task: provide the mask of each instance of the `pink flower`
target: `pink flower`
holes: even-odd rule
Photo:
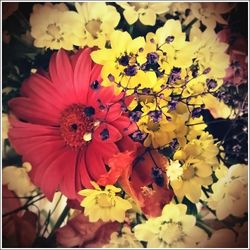
[[[61,228],[57,230],[56,239],[59,244],[64,247],[101,247],[109,242],[110,237],[111,233],[119,230],[120,224],[116,222],[111,222],[105,223],[101,221],[95,222],[97,223],[92,223],[88,221],[88,217],[85,216],[81,213],[76,216],[67,222],[67,224]]]
[[[113,155],[132,147],[133,141],[127,136],[136,130],[136,125],[132,123],[123,111],[123,94],[115,96],[112,87],[102,88],[100,75],[101,67],[93,63],[90,57],[91,49],[85,49],[70,57],[63,49],[52,55],[49,66],[49,74],[43,73],[37,73],[30,76],[23,84],[21,90],[21,97],[14,98],[9,103],[11,110],[18,119],[14,118],[10,120],[12,127],[9,131],[9,139],[18,154],[22,155],[24,161],[30,162],[32,166],[31,177],[33,183],[41,188],[48,198],[52,199],[55,191],[59,190],[70,199],[82,198],[77,195],[78,190],[91,187],[90,180],[98,180],[100,176],[106,173],[105,165]]]
[[[2,218],[2,227],[3,233],[2,231],[3,241],[3,247],[31,247],[36,237],[37,231],[38,230],[37,225],[38,220],[37,215],[30,211],[21,210],[21,211],[13,213]],[[3,214],[7,213],[12,212],[21,207],[20,201],[13,191],[8,190],[7,185],[2,186],[3,200]]]
[[[230,84],[237,85],[247,83],[248,73],[247,52],[247,42],[245,38],[241,35],[239,34],[233,33],[228,29],[224,29],[218,33],[218,36],[221,42],[229,43],[230,41],[230,47],[229,45],[228,53],[230,56],[230,65],[227,69],[226,73],[226,77],[224,78],[225,82]]]

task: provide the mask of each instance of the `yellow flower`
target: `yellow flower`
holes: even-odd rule
[[[215,119],[219,118],[223,118],[226,119],[232,117],[233,111],[233,109],[226,105],[223,101],[218,99],[214,96],[210,94],[207,95],[203,97],[203,101],[206,106],[207,110],[208,108],[211,114],[212,114]]]
[[[226,176],[228,172],[228,169],[224,164],[220,163],[220,164],[215,170],[215,174],[218,179],[220,179]]]
[[[231,214],[238,217],[242,217],[247,211],[248,194],[247,183],[248,183],[247,179],[248,173],[247,166],[242,164],[237,164],[232,166],[228,169],[227,174],[212,185],[212,190],[213,192],[208,199],[208,206],[215,210],[217,218],[221,221]]]
[[[177,180],[180,179],[183,174],[183,168],[182,168],[180,163],[178,162],[180,161],[170,161],[170,163],[167,168],[167,172],[168,180],[171,181]]]
[[[165,146],[173,140],[175,136],[174,131],[175,127],[173,123],[169,121],[163,116],[161,120],[157,122],[155,122],[147,115],[146,115],[140,119],[137,124],[138,124],[139,129],[144,133],[148,135],[147,136],[144,142],[144,147],[148,147],[152,145],[153,148],[159,148]]]
[[[212,171],[211,166],[199,160],[194,159],[190,157],[189,159],[185,161],[184,165],[182,166],[183,170],[183,173],[181,177],[177,180],[170,181],[170,183],[179,201],[182,201],[185,195],[192,203],[197,203],[199,199],[201,196],[201,186],[206,185],[204,186],[211,184],[212,182],[212,177],[211,179]]]
[[[120,193],[121,189],[111,185],[106,185],[105,190],[101,190],[99,186],[95,182],[91,182],[95,189],[86,189],[79,192],[80,195],[85,196],[84,200],[79,204],[86,209],[84,209],[84,214],[89,217],[89,222],[95,222],[100,219],[105,222],[108,221],[114,221],[123,222],[125,218],[125,211],[132,208],[131,204],[127,201],[116,195],[116,193]]]
[[[142,107],[142,114],[141,118],[137,123],[138,127],[143,133],[148,134],[144,142],[144,146],[148,147],[151,145],[155,148],[166,146],[175,138],[177,139],[179,144],[183,147],[186,143],[186,139],[185,137],[188,131],[188,129],[185,124],[188,119],[190,115],[188,109],[186,105],[182,103],[178,103],[175,110],[171,111],[169,110],[168,101],[168,97],[163,99],[161,98],[153,98],[149,96],[145,96],[144,100],[139,98],[140,103]],[[148,114],[151,112],[161,112],[159,121],[154,121]],[[165,95],[163,90],[161,94],[168,96],[170,92],[165,93]]]
[[[39,48],[43,48],[58,49],[63,48],[67,50],[72,50],[74,45],[80,46],[82,43],[82,38],[83,28],[80,17],[77,13],[73,11],[69,11],[67,7],[64,3],[56,4],[46,3],[43,5],[39,4],[35,4],[30,18],[31,32],[31,36],[35,38],[34,45]]]
[[[77,10],[81,17],[81,22],[83,26],[83,33],[84,37],[82,46],[86,45],[90,47],[96,46],[100,48],[104,48],[106,43],[109,39],[110,35],[118,24],[120,20],[120,16],[115,7],[105,4],[107,3],[95,2],[85,2],[83,3],[76,3],[75,6]]]
[[[129,227],[125,226],[124,226],[121,231],[120,233],[115,232],[111,234],[111,237],[109,243],[103,246],[105,248],[143,248],[143,245],[135,238],[134,234]]]
[[[207,3],[191,3],[190,6],[191,11],[192,15],[202,22],[205,26],[210,29],[214,29],[216,25],[216,22],[222,24],[227,24],[227,22],[222,16],[222,14],[224,14],[230,11],[235,6],[234,4],[226,3],[214,3],[211,2]]]
[[[190,2],[169,2],[169,6],[168,14],[175,16],[177,12],[180,20],[187,18],[185,14],[187,9],[190,9]],[[160,13],[159,18],[162,22],[164,22],[166,21],[166,17],[165,14],[161,14]]]
[[[123,14],[126,20],[130,25],[134,23],[139,19],[142,24],[147,25],[151,25],[151,26],[155,25],[156,21],[157,14],[161,14],[167,12],[168,10],[169,3],[160,3],[136,2],[128,2],[118,3],[120,2],[116,3],[121,6],[124,10]]]
[[[22,167],[10,166],[4,167],[3,170],[3,185],[7,185],[9,190],[14,191],[17,195],[21,197],[30,195],[36,188],[36,187],[31,181],[28,174],[30,171],[32,167],[31,166],[28,162],[24,162]]]
[[[189,67],[192,63],[193,54],[195,49],[190,43],[191,42],[186,41],[186,36],[185,32],[182,32],[182,27],[180,21],[171,19],[164,24],[164,26],[157,29],[154,38],[156,45],[157,43],[161,50],[167,53],[167,57],[162,63],[162,68],[168,72],[174,67],[180,67],[182,68]],[[166,42],[170,38],[173,40],[170,42]]]
[[[186,205],[182,204],[167,204],[163,209],[161,217],[151,218],[147,220],[146,223],[137,225],[134,229],[135,235],[138,240],[147,242],[147,248],[168,248],[191,247],[196,247],[200,242],[205,241],[207,237],[206,233],[195,225],[197,219],[192,215],[186,215],[187,209]]]
[[[204,121],[202,116],[201,116],[197,118],[191,118],[189,119],[187,124],[189,127],[188,136],[187,134],[187,139],[190,141],[196,138],[201,135],[203,130],[207,127],[206,123]]]
[[[136,55],[140,53],[140,48],[143,48],[145,44],[145,40],[143,37],[139,37],[132,39],[128,32],[114,31],[110,37],[110,44],[111,48],[105,48],[92,52],[91,56],[94,62],[103,65],[102,71],[101,73],[103,80],[102,84],[105,86],[115,86],[115,93],[119,93],[125,88],[127,88],[127,94],[130,94],[129,88],[133,88],[137,86],[140,82],[150,82],[152,81],[155,85],[156,78],[154,73],[150,72],[146,73],[140,70],[138,65],[136,63]]]
[[[212,183],[212,168],[218,166],[218,161],[216,157],[218,153],[218,149],[214,142],[213,137],[206,132],[203,132],[199,135],[199,139],[195,138],[186,144],[183,148],[175,152],[174,159],[179,160],[182,164],[183,172],[182,176],[176,180],[170,181],[170,185],[171,185],[173,189],[175,194],[181,202],[185,195],[192,203],[197,203],[201,195],[201,187],[206,186]]]

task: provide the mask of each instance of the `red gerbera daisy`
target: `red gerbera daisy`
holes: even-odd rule
[[[101,67],[92,62],[90,56],[91,49],[86,49],[70,57],[63,49],[52,56],[49,66],[49,75],[37,73],[30,76],[23,84],[21,88],[21,97],[14,98],[9,103],[11,110],[18,119],[11,119],[12,127],[9,131],[9,139],[18,154],[22,154],[23,160],[32,163],[31,179],[45,193],[48,198],[52,199],[54,192],[59,190],[66,196],[71,199],[77,198],[77,192],[84,187],[88,188],[92,187],[89,181],[99,179],[106,171],[105,165],[111,157],[121,151],[121,145],[123,150],[128,150],[131,146],[132,140],[127,136],[136,130],[136,125],[132,124],[123,111],[123,94],[115,96],[112,87],[102,87],[100,75]],[[121,140],[125,140],[126,146],[123,144]]]

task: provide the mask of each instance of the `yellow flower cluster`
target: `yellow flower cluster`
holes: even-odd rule
[[[173,15],[177,14],[178,13],[180,19],[182,19],[184,25],[188,25],[190,23],[195,21],[199,21],[209,29],[213,29],[215,28],[217,23],[226,25],[227,24],[228,24],[227,20],[222,15],[226,14],[235,7],[235,3],[211,3],[213,2],[207,3],[196,3],[192,2],[192,3],[188,2],[182,3],[184,2],[174,2],[169,4],[168,9],[169,7],[169,13]],[[165,19],[163,15],[161,15],[160,18],[161,20],[165,21]],[[187,16],[186,12],[188,9],[189,11]]]
[[[207,201],[209,207],[215,210],[217,218],[220,220],[222,220],[229,216],[230,214],[238,217],[242,217],[247,212],[248,208],[247,199],[248,201],[248,180],[247,182],[248,171],[247,166],[242,164],[237,164],[232,166],[228,169],[224,166],[224,176],[220,176],[219,180],[211,186],[213,192],[210,196]]]
[[[182,204],[168,204],[163,208],[161,217],[152,218],[148,219],[144,224],[140,224],[135,226],[134,230],[136,238],[147,243],[147,248],[169,248],[192,247],[196,247],[201,242],[207,240],[207,234],[202,230],[196,226],[196,218],[192,215],[186,215],[187,209],[186,205]]]
[[[158,14],[162,14],[167,12],[168,10],[169,3],[160,2],[156,3],[144,2],[123,2],[119,3],[119,2],[117,3],[124,9],[123,14],[126,20],[130,25],[133,24],[139,19],[142,24],[147,25],[151,25],[149,26],[155,25],[157,17]]]
[[[73,50],[75,46],[83,47],[86,46],[92,47],[96,46],[101,48],[104,47],[109,38],[110,34],[118,24],[121,17],[114,7],[100,2],[86,2],[84,3],[76,3],[75,6],[77,11],[70,11],[64,3],[56,4],[46,3],[43,5],[39,4],[35,4],[30,18],[31,32],[32,37],[35,38],[34,45],[39,48],[48,48],[57,50],[58,49],[63,48],[67,50]]]
[[[207,31],[193,30],[188,42],[185,32],[182,31],[181,23],[177,20],[168,20],[163,27],[159,28],[155,33],[148,33],[145,40],[143,36],[132,39],[128,32],[115,31],[111,34],[110,41],[110,48],[105,48],[92,52],[92,59],[97,63],[103,65],[102,72],[103,86],[114,86],[116,94],[125,91],[126,95],[134,95],[135,99],[129,107],[132,111],[139,103],[142,107],[142,114],[137,121],[140,131],[147,135],[144,144],[147,147],[152,145],[155,148],[166,147],[175,137],[181,145],[184,145],[187,131],[186,123],[191,119],[191,113],[202,106],[211,108],[211,103],[214,99],[211,93],[219,88],[222,84],[222,78],[229,63],[229,57],[225,52],[228,45],[219,41],[214,31]],[[218,61],[222,62],[218,67]]]
[[[234,4],[226,3],[193,3],[191,4],[190,5],[191,11],[191,15],[201,21],[206,27],[210,29],[214,29],[216,25],[216,23],[225,24],[223,25],[227,24],[227,20],[224,19],[222,15],[229,12],[233,7],[234,9]]]
[[[169,166],[170,170],[175,168],[175,172],[173,170],[168,173],[169,177],[170,184],[173,189],[175,194],[181,202],[184,196],[194,203],[198,202],[201,196],[201,190],[202,186],[206,186],[212,184],[213,180],[212,179],[213,168],[217,167],[218,165],[217,155],[219,151],[216,145],[212,136],[207,132],[201,132],[199,133],[191,131],[192,133],[188,134],[189,141],[184,147],[176,151],[174,155],[174,159],[179,161],[182,166],[182,172],[178,170],[178,176],[176,176],[176,170],[177,166]],[[171,172],[175,174],[172,177]]]
[[[182,30],[181,23],[177,20],[168,20],[163,27],[159,28],[155,33],[148,33],[145,40],[142,36],[133,40],[127,32],[115,31],[112,35],[111,43],[110,44],[111,48],[99,50],[92,53],[92,57],[95,62],[104,65],[102,73],[105,85],[114,85],[115,82],[120,84],[114,86],[122,91],[122,87],[135,87],[140,83],[140,89],[145,88],[153,88],[166,82],[166,77],[174,67],[181,67],[180,79],[176,82],[174,86],[182,90],[181,86],[185,77],[188,82],[188,90],[198,94],[200,89],[205,90],[199,86],[208,78],[213,78],[217,79],[224,75],[229,62],[229,57],[225,52],[228,45],[219,41],[215,33],[209,30],[202,32],[195,29],[192,33],[190,42],[186,40],[186,35]],[[192,71],[188,67],[197,65],[199,68],[198,76],[191,80]],[[148,61],[160,64],[158,65],[159,72],[155,72],[149,65],[145,65]],[[201,74],[206,68],[212,68],[207,74]],[[129,66],[134,68],[130,72],[124,71]],[[223,63],[219,68],[218,64],[218,58]],[[193,89],[195,85],[198,85],[197,89]],[[222,81],[219,81],[218,86],[222,84]],[[154,53],[150,57],[149,53]],[[109,77],[111,73],[114,77]],[[163,75],[159,74],[164,71]],[[195,62],[192,61],[195,57]]]

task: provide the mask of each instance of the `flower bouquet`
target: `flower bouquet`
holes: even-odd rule
[[[248,115],[247,29],[246,25],[248,3],[202,2],[70,2],[62,3],[2,2],[2,50],[3,54],[2,105],[2,231],[2,247],[27,247],[164,248],[247,247],[248,223],[248,157],[247,153]]]

